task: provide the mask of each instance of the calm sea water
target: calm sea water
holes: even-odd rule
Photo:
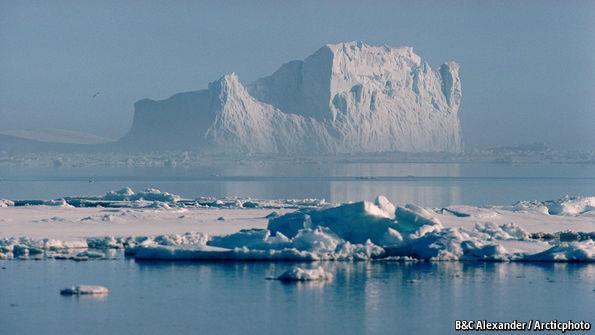
[[[285,263],[138,263],[130,260],[77,262],[49,260],[45,261],[0,261],[0,303],[0,333],[7,334],[197,334],[436,334],[453,333],[455,319],[486,319],[496,321],[537,319],[542,321],[554,319],[595,321],[595,265],[563,264],[456,263],[451,262],[412,264],[366,262],[346,263],[321,263],[324,268],[334,273],[335,281],[316,284],[301,283],[287,284],[264,278],[280,274],[293,264]],[[107,297],[71,297],[58,295],[61,288],[80,283],[92,283],[106,286],[112,291]]]
[[[77,195],[98,195],[127,186],[137,190],[153,187],[187,197],[212,196],[220,197],[233,196],[273,199],[278,198],[324,198],[332,203],[365,199],[371,200],[382,193],[396,203],[414,203],[424,206],[444,206],[454,204],[484,205],[489,204],[510,204],[520,200],[545,200],[559,198],[565,195],[593,195],[595,191],[595,164],[550,164],[432,163],[339,163],[333,164],[251,163],[242,165],[228,165],[185,168],[16,168],[0,167],[0,198],[19,199],[49,199]]]

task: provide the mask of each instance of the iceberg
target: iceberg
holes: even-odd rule
[[[448,62],[434,69],[409,47],[370,46],[361,41],[326,45],[304,60],[291,61],[272,74],[249,84],[242,84],[235,73],[228,74],[209,84],[207,89],[177,94],[167,99],[159,101],[144,99],[136,102],[133,124],[129,132],[118,142],[120,146],[145,150],[176,148],[198,148],[208,151],[238,153],[269,153],[278,154],[301,153],[406,152],[444,152],[459,153],[463,150],[459,111],[462,96],[459,66],[453,62]]]

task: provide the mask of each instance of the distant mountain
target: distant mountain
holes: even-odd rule
[[[146,99],[136,102],[132,129],[118,142],[122,147],[138,150],[171,149],[204,149],[216,151],[251,153],[350,153],[400,151],[405,152],[463,152],[459,114],[458,113],[462,96],[458,65],[453,62],[444,63],[435,71],[408,47],[370,46],[361,42],[349,42],[324,46],[305,60],[288,62],[271,75],[244,86],[235,74],[227,74],[203,90],[177,94],[160,102]]]

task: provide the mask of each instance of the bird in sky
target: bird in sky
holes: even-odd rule
[[[96,98],[100,93],[101,92],[97,92],[93,94],[92,98]]]

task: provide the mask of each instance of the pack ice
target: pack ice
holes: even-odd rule
[[[0,208],[0,259],[38,259],[47,258],[80,260],[113,259],[106,249],[125,249],[126,254],[139,260],[174,260],[349,261],[354,260],[507,261],[595,262],[595,197],[568,197],[547,201],[522,201],[509,206],[474,206],[456,205],[443,208],[424,208],[411,204],[397,205],[380,195],[376,200],[337,204],[316,201],[250,200],[235,199],[231,201],[183,199],[177,195],[152,189],[136,193],[128,188],[99,197],[65,198],[66,206],[53,206],[43,201],[5,201],[6,207]],[[310,275],[296,269],[289,277],[302,278]],[[111,215],[114,220],[103,220],[104,215]],[[144,199],[150,199],[152,206],[146,206]],[[105,236],[116,231],[121,233],[115,236]],[[274,208],[276,215],[268,215]],[[100,250],[80,251],[87,248]]]
[[[461,132],[458,112],[462,97],[458,65],[452,61],[433,69],[408,47],[369,46],[361,41],[326,45],[304,60],[290,61],[273,74],[244,86],[233,72],[209,84],[207,89],[177,94],[167,99],[159,101],[144,99],[135,103],[134,121],[130,131],[119,143],[124,146],[145,149],[168,148],[172,146],[234,152],[269,153],[293,153],[324,152],[339,153],[396,151],[407,152],[462,152]]]
[[[534,237],[516,223],[475,222],[469,229],[464,224],[474,222],[474,213],[492,211],[495,217],[509,211],[523,215],[556,215],[561,221],[567,215],[585,215],[588,229],[592,229],[594,223],[591,203],[595,198],[566,198],[545,203],[554,208],[565,208],[569,209],[546,214],[538,211],[544,203],[525,202],[520,210],[516,206],[467,209],[457,207],[432,210],[413,205],[396,206],[381,195],[374,202],[363,201],[319,208],[305,208],[280,216],[270,218],[266,229],[243,229],[238,232],[223,236],[213,236],[200,245],[184,246],[149,245],[136,248],[133,252],[137,259],[202,260],[295,260],[306,261],[329,260],[358,260],[381,259],[451,261],[455,260],[498,261],[591,262],[595,260],[595,244],[591,234],[584,240],[569,242],[557,241],[549,242]],[[308,277],[304,272],[295,269],[285,275],[286,279]],[[446,227],[437,217],[439,212],[449,212],[445,217],[453,221]],[[463,222],[464,214],[472,219]],[[576,214],[576,208],[585,209]]]

